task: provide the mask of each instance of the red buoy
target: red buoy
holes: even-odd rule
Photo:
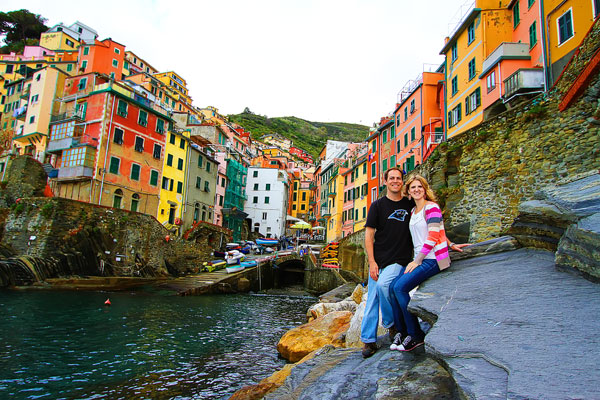
[[[109,306],[111,305],[111,303],[109,299],[107,299],[104,303],[104,305]]]

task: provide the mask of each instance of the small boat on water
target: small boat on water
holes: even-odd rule
[[[244,270],[245,267],[241,265],[235,265],[237,266],[226,267],[225,269],[228,274],[238,272]]]

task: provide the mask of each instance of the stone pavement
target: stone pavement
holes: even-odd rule
[[[468,397],[482,399],[599,399],[600,365],[600,286],[573,274],[557,270],[554,265],[554,253],[546,251],[529,249],[520,250],[490,255],[454,262],[450,269],[434,277],[422,285],[411,301],[411,309],[427,319],[436,314],[437,320],[425,339],[427,352],[447,363],[457,383]]]

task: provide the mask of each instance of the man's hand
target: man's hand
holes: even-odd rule
[[[375,281],[377,281],[378,280],[379,270],[377,263],[373,261],[369,265],[369,274],[371,278]]]
[[[404,271],[404,274],[409,273],[419,266],[415,261],[411,261],[406,267]]]

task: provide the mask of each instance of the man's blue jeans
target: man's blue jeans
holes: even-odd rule
[[[409,292],[426,280],[440,271],[436,259],[424,259],[422,264],[409,273],[404,274],[404,267],[390,285],[390,299],[393,310],[394,324],[397,330],[404,335],[408,334],[414,338],[423,339],[424,334],[420,327],[417,317],[408,311],[408,304],[410,300]]]
[[[387,266],[381,270],[377,281],[373,280],[369,275],[367,300],[361,326],[361,341],[364,343],[373,343],[377,341],[377,330],[379,323],[379,308],[381,308],[382,318],[382,324],[386,329],[393,325],[394,321],[393,313],[390,296],[390,285],[395,278],[403,271],[403,267],[399,264],[395,263]]]

